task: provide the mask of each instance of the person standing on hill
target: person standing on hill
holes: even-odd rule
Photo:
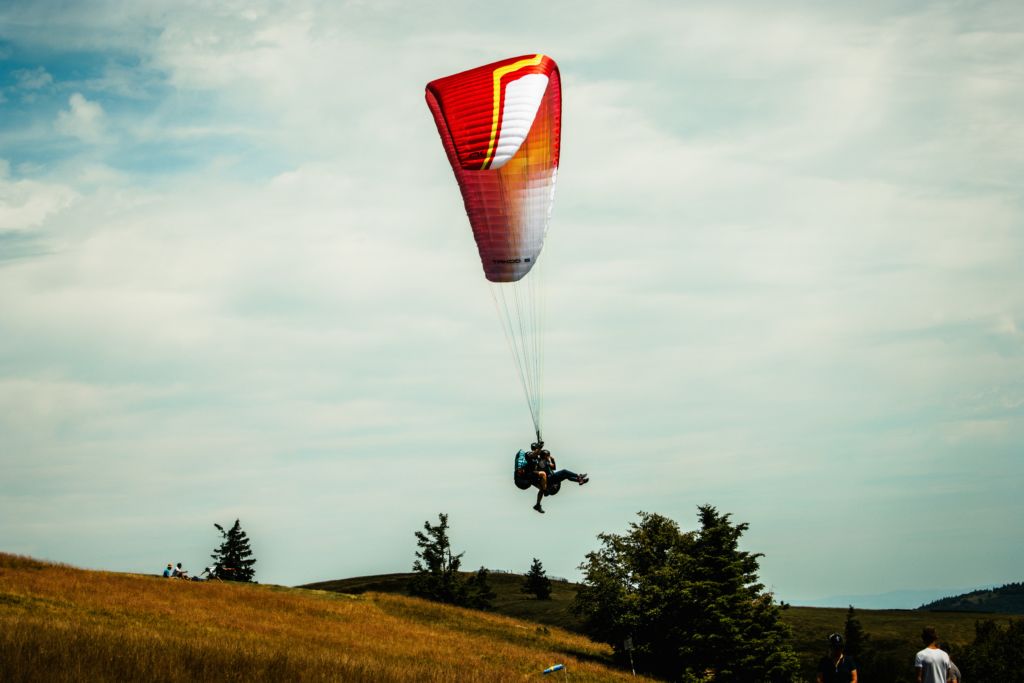
[[[842,635],[833,632],[828,638],[830,654],[819,661],[816,683],[857,683],[858,677],[856,663],[844,653],[844,641]]]
[[[915,659],[915,667],[917,671],[917,683],[946,683],[951,664],[948,654],[939,648],[936,630],[932,627],[925,627],[922,632],[921,638],[925,648],[918,652]]]

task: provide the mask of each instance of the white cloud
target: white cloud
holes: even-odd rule
[[[53,76],[47,72],[45,68],[40,66],[33,69],[14,70],[12,73],[17,83],[17,87],[24,90],[38,90],[44,88],[53,84]]]
[[[59,111],[55,126],[57,131],[62,134],[77,138],[85,142],[93,143],[97,142],[102,138],[104,131],[104,110],[98,102],[90,101],[80,93],[75,93],[69,97],[68,109]]]
[[[75,191],[66,185],[58,183],[48,183],[30,180],[11,180],[9,170],[9,162],[0,159],[0,234],[4,231],[17,231],[22,232],[37,229],[64,209],[71,205],[77,195]]]

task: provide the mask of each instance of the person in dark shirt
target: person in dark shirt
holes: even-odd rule
[[[828,638],[830,653],[821,659],[818,666],[817,683],[856,683],[858,679],[856,663],[844,654],[844,643],[842,635],[833,632]]]

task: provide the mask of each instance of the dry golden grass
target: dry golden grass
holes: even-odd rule
[[[513,681],[540,677],[543,667],[564,662],[573,681],[637,680],[608,664],[609,648],[555,627],[546,631],[529,622],[392,595],[373,593],[355,596],[299,589],[214,582],[191,582],[136,575],[81,570],[0,553],[0,680],[5,681],[289,681]]]

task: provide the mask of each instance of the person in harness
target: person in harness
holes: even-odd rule
[[[587,474],[577,474],[568,470],[558,470],[554,458],[548,450],[543,449],[543,440],[531,444],[531,451],[520,450],[516,455],[514,475],[514,482],[518,488],[525,490],[535,485],[538,489],[537,499],[533,509],[540,513],[545,512],[541,505],[541,501],[543,497],[557,494],[560,489],[561,482],[568,479],[582,485],[589,481]]]

